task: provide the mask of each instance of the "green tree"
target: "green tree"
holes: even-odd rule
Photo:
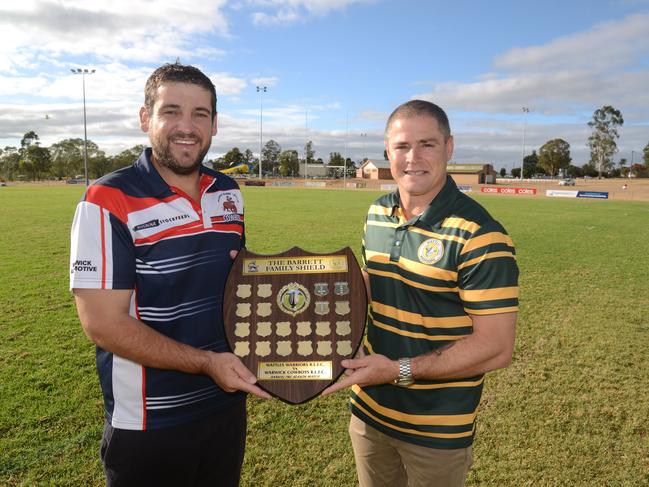
[[[25,133],[22,139],[21,140],[21,148],[25,148],[30,146],[33,145],[39,145],[39,137],[34,131],[30,131],[26,133]]]
[[[136,162],[146,147],[146,146],[142,144],[138,144],[115,155],[110,158],[111,166],[111,171],[113,171],[125,167],[129,166]]]
[[[649,170],[649,143],[647,143],[643,150],[643,157],[645,168],[646,166]]]
[[[569,143],[562,139],[557,138],[547,142],[539,149],[539,165],[544,169],[552,176],[556,175],[557,171],[560,169],[567,168],[570,164],[571,160]]]
[[[506,174],[506,167],[505,169],[504,167],[500,169],[500,176],[504,178]]]
[[[50,149],[52,160],[52,172],[55,177],[74,177],[84,173],[84,140],[79,138],[72,138],[70,139],[65,139],[52,145]]]
[[[223,162],[229,167],[244,162],[244,154],[240,151],[238,147],[234,147],[223,156]]]
[[[533,149],[532,154],[526,155],[523,159],[523,178],[530,178],[538,172],[538,167],[539,159],[535,149],[534,151]]]
[[[281,152],[281,148],[279,144],[271,138],[264,146],[262,150],[262,170],[268,171],[276,174],[278,172],[278,168],[279,164],[278,159]]]
[[[299,170],[299,158],[297,150],[284,150],[279,156],[279,173],[283,176],[294,176],[298,174]]]
[[[314,163],[315,159],[315,151],[313,148],[313,143],[312,141],[308,141],[305,147],[306,161],[308,165],[310,165]]]
[[[25,133],[21,140],[20,157],[20,168],[22,172],[29,175],[30,179],[35,180],[39,180],[42,176],[50,171],[51,161],[49,150],[40,146],[39,137],[33,130]]]
[[[329,158],[328,166],[334,166],[327,170],[328,176],[338,177],[342,174],[345,167],[345,160],[342,155],[338,152],[331,152]]]
[[[618,151],[616,141],[619,137],[617,128],[623,125],[624,121],[621,112],[610,105],[606,105],[594,112],[592,120],[588,122],[588,126],[592,129],[592,133],[588,139],[588,144],[591,154],[591,162],[597,169],[599,178],[601,178],[603,171],[612,166],[611,156]]]
[[[92,158],[89,157],[88,162],[88,171],[90,179],[95,179],[112,172],[113,168],[113,163],[112,158],[106,156],[105,152],[98,149],[94,154]]]
[[[328,165],[331,166],[344,166],[345,161],[342,155],[338,152],[331,152],[330,155]]]
[[[15,147],[6,146],[2,152],[0,159],[0,178],[7,180],[14,180],[18,174],[21,158],[19,149]]]
[[[41,179],[41,177],[51,172],[51,157],[48,148],[42,147],[39,145],[33,144],[35,145],[29,145],[24,148],[20,168],[27,174],[29,174],[31,180],[37,181]]]

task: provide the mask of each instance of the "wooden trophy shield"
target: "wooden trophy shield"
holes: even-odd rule
[[[257,377],[259,386],[276,397],[289,404],[300,404],[312,399],[337,380],[344,370],[340,361],[354,356],[362,340],[367,314],[367,300],[365,286],[361,271],[351,249],[347,247],[332,254],[316,254],[294,247],[288,251],[275,255],[261,255],[242,249],[234,262],[226,283],[223,309],[226,336],[231,349]]]

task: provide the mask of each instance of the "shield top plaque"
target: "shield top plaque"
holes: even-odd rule
[[[242,249],[234,262],[226,283],[223,310],[226,337],[232,350],[257,377],[259,387],[288,404],[301,404],[314,398],[343,374],[342,360],[353,357],[361,343],[367,315],[367,300],[365,286],[361,271],[351,249],[347,247],[331,254],[316,254],[295,247],[277,255],[261,255]]]

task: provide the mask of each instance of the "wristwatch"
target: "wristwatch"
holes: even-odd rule
[[[414,383],[414,378],[412,374],[411,367],[411,358],[401,358],[398,360],[399,364],[399,375],[394,379],[393,383],[398,386],[403,387],[408,386]]]

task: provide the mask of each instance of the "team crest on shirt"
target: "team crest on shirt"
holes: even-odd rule
[[[444,248],[441,240],[435,238],[431,238],[426,240],[419,245],[418,252],[418,257],[420,261],[425,264],[431,265],[437,263],[443,258],[444,254]]]

